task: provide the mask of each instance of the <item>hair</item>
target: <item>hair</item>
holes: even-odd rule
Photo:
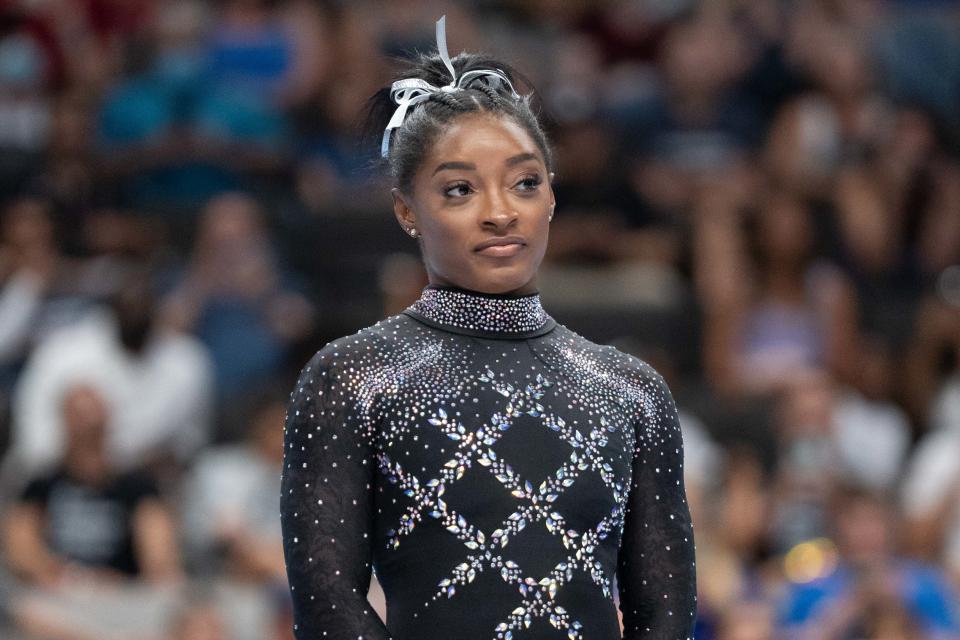
[[[451,59],[458,78],[471,70],[500,69],[522,97],[516,99],[504,83],[490,81],[489,77],[479,76],[461,90],[452,92],[435,92],[427,99],[411,107],[401,126],[393,130],[388,157],[382,160],[398,188],[407,193],[411,191],[413,177],[437,137],[460,116],[467,114],[486,113],[509,117],[526,130],[543,155],[548,171],[553,169],[552,152],[541,122],[531,106],[532,86],[528,80],[506,63],[483,54],[461,53]],[[395,76],[395,80],[411,78],[421,79],[437,87],[447,85],[453,78],[438,53],[422,54],[415,59],[405,61],[404,68]],[[397,105],[390,97],[391,86],[379,90],[369,99],[366,132],[369,139],[379,141]]]

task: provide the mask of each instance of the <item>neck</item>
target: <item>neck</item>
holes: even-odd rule
[[[538,292],[536,277],[531,278],[528,282],[518,288],[506,291],[485,291],[462,286],[435,276],[428,276],[429,288],[456,290],[484,295],[519,296],[534,294]]]
[[[65,458],[64,465],[70,475],[77,480],[90,485],[99,485],[110,475],[105,453],[102,449],[93,448],[87,449],[79,448],[68,453]]]

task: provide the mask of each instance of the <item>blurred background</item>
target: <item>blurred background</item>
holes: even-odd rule
[[[533,80],[556,152],[557,213],[539,285],[547,311],[576,332],[645,358],[667,377],[680,408],[685,436],[687,485],[697,536],[700,617],[696,640],[846,639],[907,640],[960,637],[960,37],[960,11],[954,1],[878,0],[485,0],[453,2],[301,0],[0,0],[0,536],[0,636],[19,639],[278,640],[292,638],[278,515],[283,413],[298,370],[321,345],[407,307],[426,282],[414,245],[392,218],[387,182],[371,168],[377,145],[361,146],[357,126],[366,98],[389,81],[395,57],[434,48],[434,21],[447,14],[450,51],[483,50],[511,61]]]

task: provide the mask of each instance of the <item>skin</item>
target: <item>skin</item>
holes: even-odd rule
[[[546,250],[555,197],[550,182],[553,178],[537,145],[525,130],[511,118],[488,114],[467,114],[452,122],[438,137],[414,176],[410,194],[394,188],[394,214],[404,230],[417,229],[422,255],[430,284],[438,286],[452,286],[484,293],[521,295],[537,292],[536,275]],[[479,252],[478,245],[487,241],[517,236],[520,244]]]

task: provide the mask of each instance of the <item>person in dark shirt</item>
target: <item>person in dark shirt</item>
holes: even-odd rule
[[[106,445],[109,412],[103,398],[96,389],[79,383],[65,391],[62,406],[65,427],[66,452],[64,458],[54,469],[29,481],[4,521],[5,548],[11,568],[28,584],[53,587],[72,580],[118,581],[132,578],[159,581],[178,578],[180,571],[172,519],[162,502],[155,482],[149,475],[136,470],[119,471],[110,467]]]

